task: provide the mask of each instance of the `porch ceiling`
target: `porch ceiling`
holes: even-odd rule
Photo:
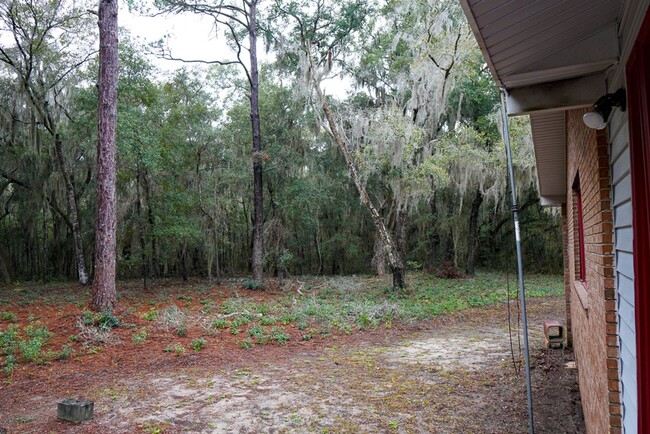
[[[531,114],[531,126],[536,158],[541,205],[557,205],[566,202],[566,153],[565,110],[591,105],[606,92],[605,75],[608,69],[618,64],[620,56],[619,41],[619,25],[626,5],[637,0],[459,0],[492,74],[499,86],[506,89],[508,115]]]
[[[495,79],[500,86],[510,88],[526,86],[584,76],[602,72],[617,63],[619,55],[617,25],[622,9],[623,0],[460,0],[461,4]]]
[[[541,205],[546,206],[558,205],[566,202],[566,187],[567,183],[566,170],[566,152],[565,111],[560,111],[535,113],[530,116],[531,128],[535,145],[535,155],[538,177],[540,200]]]

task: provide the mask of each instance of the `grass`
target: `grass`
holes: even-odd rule
[[[130,338],[134,346],[148,345],[154,334],[170,342],[165,351],[178,355],[183,354],[187,348],[199,353],[222,334],[243,335],[236,343],[243,348],[267,344],[283,345],[293,340],[309,340],[339,334],[349,335],[362,330],[392,327],[397,324],[412,323],[468,308],[492,305],[517,297],[518,287],[515,275],[507,276],[503,273],[482,271],[472,278],[454,279],[440,279],[422,272],[410,272],[407,277],[408,288],[396,296],[390,288],[390,277],[303,277],[302,293],[288,292],[262,293],[251,281],[243,286],[254,291],[237,292],[237,285],[214,288],[185,286],[163,287],[154,294],[143,295],[127,288],[121,292],[120,303],[140,318],[137,324],[125,324],[111,312],[95,313],[82,309],[88,297],[86,290],[72,285],[62,285],[55,289],[21,285],[7,290],[0,315],[0,366],[9,377],[17,365],[23,363],[40,364],[98,352],[105,346],[117,342],[113,328],[131,328]],[[52,344],[52,333],[31,314],[27,320],[25,307],[37,303],[42,306],[71,306],[79,314],[74,335],[64,337],[68,344],[62,349]],[[528,297],[560,296],[564,294],[563,276],[529,275],[525,280]],[[190,303],[194,300],[201,303],[182,309],[172,303],[180,301]],[[191,340],[188,336],[196,336],[196,327],[202,328],[201,337]]]

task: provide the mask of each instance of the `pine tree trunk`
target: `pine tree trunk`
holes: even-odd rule
[[[116,142],[117,108],[118,58],[118,28],[117,24],[118,12],[118,0],[100,0],[99,9],[99,21],[100,41],[98,86],[99,90],[98,125],[97,176],[97,221],[94,280],[92,290],[93,295],[91,305],[94,310],[103,311],[112,309],[116,302],[116,289],[115,285],[116,271]]]
[[[73,235],[74,247],[77,270],[79,284],[85,285],[88,284],[89,279],[85,261],[83,245],[83,240],[80,226],[80,222],[73,182],[68,172],[63,151],[63,144],[60,136],[57,132],[54,136],[56,156],[59,164],[64,182],[69,219]]]
[[[468,254],[466,268],[466,273],[472,276],[475,272],[475,266],[478,243],[478,222],[479,210],[483,200],[483,195],[479,188],[477,188],[471,209],[468,234]]]
[[[252,264],[253,280],[259,283],[263,283],[263,263],[264,251],[263,228],[264,221],[263,204],[263,192],[262,145],[260,127],[259,100],[259,78],[256,49],[257,38],[256,25],[256,10],[257,0],[249,1],[248,25],[250,49],[250,82],[251,92],[250,96],[253,155],[253,176],[254,198],[253,231],[252,256]]]

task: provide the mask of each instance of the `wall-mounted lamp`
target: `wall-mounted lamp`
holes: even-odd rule
[[[593,111],[584,114],[583,119],[584,123],[590,128],[600,130],[606,128],[609,117],[613,107],[619,107],[622,111],[626,111],[626,95],[625,90],[622,88],[613,93],[607,94],[599,98],[593,105]]]

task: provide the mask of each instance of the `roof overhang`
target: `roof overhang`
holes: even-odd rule
[[[531,115],[531,125],[537,163],[538,183],[542,205],[557,205],[566,202],[566,139],[565,110],[589,106],[607,92],[606,72],[617,67],[620,58],[619,39],[619,24],[623,13],[629,9],[629,5],[639,0],[521,0],[459,0],[496,83],[505,90],[508,115]]]
[[[530,118],[531,122],[531,128],[535,144],[535,155],[538,177],[539,173],[556,175],[544,178],[544,182],[539,182],[543,179],[538,178],[538,185],[541,206],[556,206],[566,202],[566,123],[564,111],[550,111],[532,114]]]

